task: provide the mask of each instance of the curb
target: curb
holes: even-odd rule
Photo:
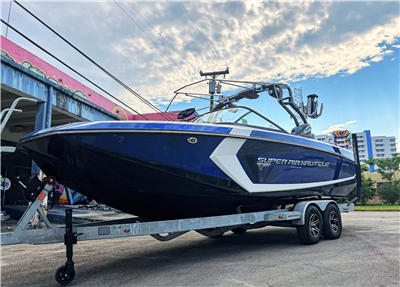
[[[381,211],[388,212],[400,212],[400,210],[396,209],[389,209],[383,210],[376,209],[372,210],[353,210],[356,211],[360,211],[362,212],[367,211],[371,212],[370,211],[372,212],[377,211],[383,212]]]

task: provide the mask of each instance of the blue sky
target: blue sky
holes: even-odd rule
[[[357,132],[369,129],[373,135],[393,135],[399,138],[399,2],[217,2],[181,2],[206,40],[204,41],[179,2],[134,2],[118,1],[119,7],[114,1],[27,2],[21,3],[137,92],[163,109],[173,96],[173,91],[192,81],[200,80],[197,70],[209,71],[222,70],[229,66],[231,72],[228,78],[234,80],[284,81],[293,87],[302,86],[304,101],[308,94],[317,93],[325,107],[322,117],[311,121],[315,135],[337,128],[343,128]],[[10,23],[105,89],[141,112],[151,112],[144,105],[71,49],[14,3],[11,12]],[[242,101],[243,105],[251,105],[288,129],[292,127],[290,120],[273,99],[263,95],[256,101]],[[79,80],[84,81],[10,30],[8,38]],[[205,101],[184,99],[180,97],[172,109],[204,106]],[[2,19],[7,19],[10,1],[1,1]],[[122,9],[130,15],[140,28],[128,18]],[[198,91],[205,92],[207,88],[203,85]],[[160,33],[176,51],[161,38]],[[143,19],[154,27],[155,32]],[[3,26],[2,35],[6,34]]]
[[[383,135],[399,137],[399,50],[391,56],[377,63],[371,63],[370,67],[364,68],[351,75],[345,75],[341,74],[320,78],[311,77],[306,80],[288,82],[293,90],[301,85],[304,102],[306,103],[306,96],[310,94],[318,94],[319,105],[324,104],[322,116],[315,120],[309,119],[314,134],[325,134],[336,129],[347,129],[354,132],[360,132],[366,130],[371,130],[373,136]],[[263,92],[258,100],[242,100],[241,104],[251,107],[264,113],[289,131],[294,124],[276,101]],[[189,106],[199,108],[204,107],[205,101],[201,100],[193,100],[190,104],[183,102],[171,107],[175,109],[184,109]],[[233,90],[226,94],[231,94],[239,90]]]

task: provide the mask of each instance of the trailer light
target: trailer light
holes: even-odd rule
[[[40,196],[39,197],[40,202],[45,196],[44,192],[43,194],[42,192]]]
[[[283,219],[283,216],[278,216],[279,219]]]
[[[129,232],[131,230],[129,229],[125,229],[124,232]]]

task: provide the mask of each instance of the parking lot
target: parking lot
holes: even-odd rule
[[[148,236],[134,238],[79,242],[74,247],[74,256],[76,275],[75,280],[68,286],[255,286],[400,286],[400,212],[352,212],[347,214],[342,214],[343,230],[341,238],[337,240],[321,240],[317,245],[307,246],[301,244],[294,228],[270,227],[249,231],[244,234],[235,234],[228,232],[222,237],[213,239],[207,238],[195,232],[190,232],[169,242],[160,242]],[[63,244],[53,244],[36,246],[23,244],[1,247],[1,286],[59,286],[54,279],[55,270],[65,262],[65,249]]]

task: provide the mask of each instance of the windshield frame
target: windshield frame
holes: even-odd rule
[[[189,120],[192,122],[194,122],[197,120],[201,117],[205,116],[205,115],[225,110],[236,108],[242,108],[248,110],[248,112],[239,117],[235,122],[228,122],[212,123],[215,124],[229,124],[242,125],[238,122],[246,116],[251,113],[253,113],[257,115],[265,120],[280,130],[281,132],[288,133],[285,129],[280,126],[273,121],[258,112],[251,108],[244,106],[234,106],[236,107],[231,107],[229,108],[211,111],[197,116]],[[262,129],[274,130],[273,128],[269,128],[255,125],[247,125],[247,124],[243,126],[247,126],[256,127]]]

